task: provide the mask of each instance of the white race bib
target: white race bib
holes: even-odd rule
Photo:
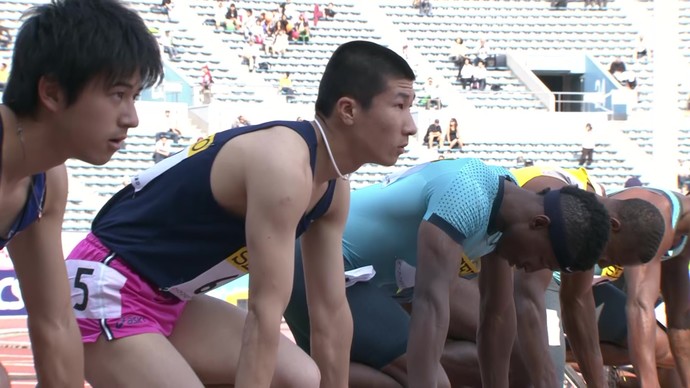
[[[122,310],[121,289],[125,285],[126,277],[114,269],[100,262],[70,259],[65,261],[71,288],[71,297],[74,313],[77,318],[100,319],[107,319],[120,318]]]

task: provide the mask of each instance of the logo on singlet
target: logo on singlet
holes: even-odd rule
[[[468,275],[477,274],[480,272],[480,262],[475,262],[466,255],[464,253],[461,259],[461,263],[459,272],[459,276],[464,276]]]
[[[623,273],[623,267],[616,265],[612,265],[606,267],[602,269],[601,275],[602,277],[606,277],[612,279],[617,279],[621,277]]]

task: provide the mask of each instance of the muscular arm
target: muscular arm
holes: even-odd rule
[[[666,306],[668,333],[669,341],[676,366],[684,387],[690,387],[690,282],[688,270],[688,265],[690,261],[690,248],[686,247],[681,256],[672,259],[662,263],[662,292]]]
[[[493,253],[482,258],[481,271],[479,276],[480,298],[480,317],[477,338],[478,354],[483,387],[508,387],[509,366],[510,356],[516,332],[516,321],[513,294],[513,270],[508,263],[497,255]]]
[[[606,387],[606,381],[603,366],[603,359],[599,343],[598,328],[592,286],[593,270],[584,272],[570,273],[562,273],[562,282],[560,292],[561,308],[564,330],[568,337],[568,341],[578,363],[582,373],[589,387]]]
[[[8,247],[19,281],[28,314],[28,325],[38,380],[41,387],[77,387],[84,385],[83,356],[83,346],[72,308],[70,291],[61,244],[62,227],[67,195],[67,176],[65,167],[61,165],[47,172],[47,194],[43,217],[13,239]]]
[[[415,281],[415,286],[410,325],[410,331],[407,351],[408,355],[407,365],[409,378],[409,386],[415,388],[431,388],[436,386],[438,375],[439,364],[445,340],[448,332],[449,318],[449,290],[452,279],[458,275],[462,247],[442,230],[430,222],[422,221],[418,235],[418,260]]]
[[[321,374],[321,387],[347,387],[348,381],[349,360],[353,326],[351,314],[345,293],[344,270],[342,251],[342,236],[348,213],[350,191],[348,182],[338,180],[333,201],[329,212],[311,225],[301,240],[311,331],[311,355],[319,367]]]
[[[530,378],[535,387],[542,387],[546,388],[558,386],[553,363],[550,356],[549,345],[547,339],[547,327],[545,305],[545,293],[553,273],[549,270],[545,270],[529,273],[519,270],[514,273],[514,294],[517,323],[518,342],[525,365],[529,365]]]
[[[280,333],[281,320],[291,293],[294,265],[295,228],[307,207],[311,193],[311,176],[307,169],[288,168],[282,163],[291,159],[283,154],[261,160],[254,160],[247,174],[246,184],[247,190],[246,233],[247,248],[250,258],[250,272],[248,312],[243,333],[242,344],[235,387],[242,388],[269,387],[275,369]]]
[[[655,340],[656,320],[654,312],[655,303],[659,295],[660,283],[660,258],[657,256],[647,264],[626,268],[626,284],[628,288],[628,294],[626,306],[626,311],[628,327],[628,345],[631,359],[643,387],[657,387],[659,383],[656,369],[655,346]]]

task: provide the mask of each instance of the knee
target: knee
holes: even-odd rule
[[[287,373],[281,376],[275,376],[272,386],[276,387],[297,388],[318,388],[320,385],[320,378],[321,380],[320,372],[317,365],[312,361],[311,361],[297,368],[290,369]]]

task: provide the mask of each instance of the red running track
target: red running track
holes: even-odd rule
[[[37,383],[35,373],[32,354],[26,324],[26,318],[22,317],[11,317],[13,318],[0,317],[0,361],[9,373],[12,387],[35,387]],[[285,323],[281,324],[281,332],[292,340],[292,336],[290,331]],[[91,386],[85,383],[86,388]]]

